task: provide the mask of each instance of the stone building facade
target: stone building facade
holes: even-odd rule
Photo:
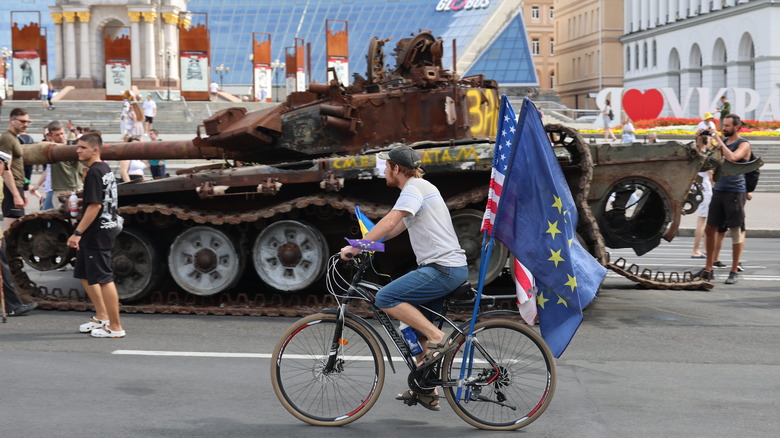
[[[57,86],[73,85],[80,88],[105,87],[105,75],[104,36],[128,27],[131,43],[132,83],[142,89],[155,88],[169,78],[177,87],[179,82],[178,41],[178,27],[190,25],[191,16],[186,7],[187,0],[135,0],[129,4],[121,0],[85,1],[56,0],[55,6],[50,7],[51,16],[55,24],[54,32],[55,48],[57,63],[50,77]]]

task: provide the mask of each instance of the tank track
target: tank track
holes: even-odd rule
[[[249,293],[239,292],[223,293],[210,296],[197,296],[181,291],[154,291],[140,304],[122,304],[121,310],[127,313],[145,313],[252,316],[305,316],[336,305],[330,295],[308,295],[255,292]],[[254,223],[305,208],[328,206],[336,210],[352,212],[357,203],[368,217],[383,217],[392,206],[362,200],[358,201],[333,194],[302,197],[262,209],[233,215],[229,214],[194,210],[166,204],[145,204],[120,207],[119,212],[127,221],[140,222],[151,221],[154,225],[164,226],[175,221],[190,221],[196,224],[223,225],[238,225]],[[57,287],[50,288],[32,281],[25,271],[23,257],[15,245],[8,245],[7,253],[12,276],[18,292],[26,301],[35,300],[42,309],[87,311],[94,309],[79,290],[73,289],[65,291]],[[69,213],[59,210],[48,210],[30,214],[17,221],[8,231],[8,242],[16,242],[25,223],[40,220],[55,220],[72,227]],[[448,208],[455,210],[483,201],[487,192],[487,186],[472,189],[448,200]],[[372,313],[368,309],[357,306],[354,311],[362,316],[371,317]],[[470,310],[455,314],[460,318],[467,318],[471,316]],[[508,301],[500,304],[508,308],[515,303]]]
[[[694,278],[692,272],[686,271],[681,274],[675,271],[670,272],[658,271],[654,271],[648,268],[641,269],[639,265],[633,264],[626,267],[627,260],[621,257],[614,262],[608,262],[606,266],[613,271],[632,281],[636,282],[638,286],[648,289],[673,290],[711,290],[714,286],[712,283],[701,279]]]

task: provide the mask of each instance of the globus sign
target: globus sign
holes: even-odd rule
[[[456,11],[487,8],[490,4],[490,0],[439,0],[436,9],[437,12]]]

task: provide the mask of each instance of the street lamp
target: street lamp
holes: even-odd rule
[[[171,74],[170,76],[171,70],[171,60],[173,56],[173,51],[170,45],[168,45],[165,50],[166,61],[167,77],[167,89],[168,87],[167,95],[167,99],[170,103],[171,99]]]
[[[223,64],[218,65],[215,69],[219,76],[220,80],[220,88],[222,91],[223,87],[223,76],[229,73],[230,69],[230,67],[223,66],[225,65]]]
[[[276,84],[276,101],[279,102],[279,87],[278,74],[279,70],[283,69],[287,66],[284,62],[280,62],[277,58],[276,60],[272,61],[271,66],[274,72],[274,76]]]

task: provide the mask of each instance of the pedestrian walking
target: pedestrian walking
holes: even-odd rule
[[[39,87],[40,93],[39,92],[42,105],[45,108],[49,106],[49,88],[48,84],[44,81],[42,80]]]
[[[612,109],[610,100],[607,99],[601,113],[604,127],[604,140],[608,142],[611,137],[611,140],[616,142],[617,138],[610,128],[611,123],[614,118],[614,114]]]
[[[725,95],[722,95],[719,103],[716,107],[720,115],[720,126],[722,130],[724,122],[725,117],[729,115],[731,110],[730,103]]]
[[[144,126],[145,134],[148,136],[150,132],[153,128],[153,121],[156,116],[157,112],[157,107],[156,103],[152,98],[152,94],[148,92],[146,101],[144,101],[143,106],[144,122]]]
[[[92,337],[110,338],[126,337],[126,332],[122,326],[119,314],[119,299],[112,273],[111,253],[116,237],[121,231],[121,219],[118,215],[118,201],[116,180],[109,166],[101,160],[102,138],[98,133],[87,133],[77,140],[77,153],[80,161],[88,168],[85,178],[81,213],[82,218],[67,242],[68,246],[76,249],[76,262],[74,270],[74,278],[80,279],[85,290],[95,309],[95,315],[78,328],[81,333],[90,333]]]
[[[212,102],[217,100],[217,94],[219,90],[219,85],[216,81],[212,81],[209,86],[211,98]]]

